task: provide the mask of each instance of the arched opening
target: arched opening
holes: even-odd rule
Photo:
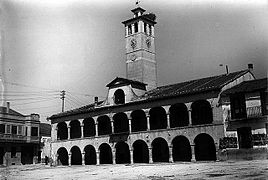
[[[98,135],[108,135],[112,133],[112,131],[110,119],[107,115],[102,116],[98,117],[97,121],[98,123]]]
[[[68,165],[68,150],[67,152],[66,148],[62,147],[58,149],[57,153],[58,157],[57,162],[58,165]]]
[[[104,143],[100,145],[99,149],[100,153],[99,155],[100,157],[99,156],[100,160],[100,164],[112,164],[112,153],[111,148],[108,144]]]
[[[95,123],[93,118],[86,118],[86,120],[85,118],[83,122],[84,126],[83,129],[84,137],[90,137],[95,136],[96,132],[95,131]]]
[[[4,148],[2,147],[0,147],[0,165],[3,165],[3,158],[5,153],[4,152]]]
[[[57,139],[64,140],[64,139],[68,139],[68,130],[67,126],[65,122],[60,122],[57,126]]]
[[[169,162],[169,150],[168,145],[165,139],[161,138],[157,138],[153,140],[152,145],[152,152],[153,162]]]
[[[177,127],[181,127],[189,125],[188,110],[185,104],[181,103],[177,103],[179,104],[175,104],[171,106],[169,110],[170,112],[170,127],[172,128]]]
[[[126,114],[121,112],[122,113],[118,113],[113,116],[114,124],[114,133],[130,132],[129,131],[129,122],[128,118]]]
[[[213,138],[210,135],[203,133],[201,134],[200,134],[194,139],[195,147],[195,157],[197,161],[205,161],[216,160],[216,150]]]
[[[212,111],[211,107],[209,102],[205,100],[197,100],[199,101],[195,101],[191,106],[192,111],[191,113],[192,119],[192,123],[193,125],[208,124],[212,123],[213,120]]]
[[[155,107],[151,109],[150,109],[149,113],[150,117],[149,122],[150,120],[150,128],[151,130],[158,129],[163,129],[167,128],[167,118],[165,109],[161,107]]]
[[[189,141],[186,137],[182,136],[178,136],[174,138],[172,142],[173,148],[172,150],[173,158],[174,161],[191,161],[192,156],[191,151],[191,147]]]
[[[131,113],[131,124],[132,132],[145,131],[147,130],[147,119],[145,114],[143,110],[136,110]]]
[[[77,138],[81,138],[81,131],[80,122],[78,120],[74,120],[70,122],[70,138],[72,139]]]
[[[71,148],[71,165],[82,165],[82,157],[81,152],[79,148],[80,147],[74,146]]]
[[[124,104],[125,102],[125,94],[123,90],[121,89],[119,89],[115,91],[114,96],[114,100],[115,104]]]
[[[85,165],[92,165],[96,164],[96,153],[95,149],[92,145],[88,145],[84,148],[85,156]]]
[[[116,151],[116,164],[119,164],[130,163],[130,153],[128,144],[127,144],[124,142],[119,142],[115,145]]]
[[[134,163],[149,163],[149,153],[147,144],[142,140],[138,140],[133,143],[133,157]]]

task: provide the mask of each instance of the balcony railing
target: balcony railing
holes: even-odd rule
[[[26,141],[26,136],[19,135],[9,134],[0,134],[0,141],[12,142],[15,141]]]
[[[262,116],[262,111],[261,106],[253,106],[255,107],[250,107],[246,108],[247,113],[247,117],[250,118],[254,117],[258,117]]]

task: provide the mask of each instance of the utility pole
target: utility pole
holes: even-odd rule
[[[62,112],[64,112],[64,104],[65,96],[65,92],[66,91],[62,90],[60,96],[62,97],[59,99],[62,99]]]

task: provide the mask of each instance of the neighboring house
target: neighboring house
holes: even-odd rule
[[[0,107],[0,164],[7,166],[9,165],[26,164],[38,163],[38,154],[40,138],[39,133],[39,127],[40,123],[38,114],[23,115],[9,108],[9,103],[7,103],[7,107]]]
[[[222,98],[221,102],[225,107],[226,116],[225,114],[226,133],[226,137],[236,137],[238,144],[238,148],[250,148],[262,146],[267,144],[268,122],[268,97],[267,82],[267,78],[262,79],[258,79],[250,81],[243,82],[236,86],[227,90],[222,93]]]
[[[134,17],[123,22],[125,29],[127,78],[116,78],[107,85],[108,91],[106,99],[86,106],[50,116],[52,144],[51,155],[55,164],[61,165],[92,164],[150,163],[159,162],[218,160],[219,142],[225,135],[225,125],[223,119],[223,107],[219,102],[221,93],[245,81],[253,80],[252,68],[235,72],[158,87],[156,85],[156,68],[154,35],[155,14],[144,14],[144,9],[138,7],[132,10]]]
[[[47,158],[45,157],[50,158],[51,148],[51,125],[46,123],[40,123],[40,138],[41,136],[40,143],[40,154],[41,152],[40,158],[40,162],[43,162],[44,163],[46,159]]]

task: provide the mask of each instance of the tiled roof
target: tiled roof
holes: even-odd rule
[[[44,123],[40,123],[40,136],[46,136],[50,137],[51,135],[51,125],[49,124]]]
[[[18,116],[23,116],[24,118],[24,115],[12,109],[9,109],[9,113],[5,112],[7,111],[7,107],[0,106],[0,113],[2,114],[6,114]]]
[[[236,72],[226,74],[210,77],[198,79],[180,83],[169,85],[158,87],[145,93],[144,95],[139,98],[139,101],[127,103],[129,104],[138,102],[141,103],[145,102],[149,100],[156,100],[158,99],[171,97],[183,95],[188,95],[197,93],[201,93],[206,91],[221,90],[222,87],[230,82],[243,75],[250,71],[248,70],[245,70]],[[48,119],[51,119],[76,114],[78,113],[89,112],[95,111],[96,109],[94,104],[90,104],[86,106],[85,106],[65,112],[53,115]],[[104,107],[97,107],[98,111],[99,110],[103,108],[107,108],[107,106],[102,106]],[[99,102],[100,105],[103,102]]]
[[[267,78],[262,78],[264,79],[258,79],[249,81],[245,81],[229,89],[228,89],[222,93],[222,95],[226,95],[231,94],[242,92],[252,92],[264,89],[267,89]]]

